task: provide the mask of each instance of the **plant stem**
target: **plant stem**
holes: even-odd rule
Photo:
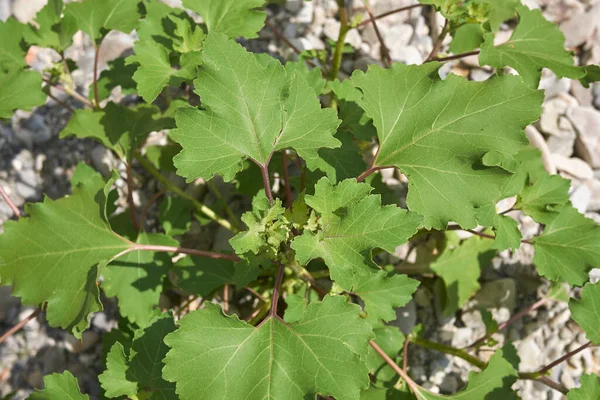
[[[431,52],[425,61],[426,62],[428,62],[432,60],[437,54],[441,48],[443,41],[449,32],[449,24],[447,19],[446,19],[442,30],[435,42]]]
[[[131,248],[126,250],[120,254],[117,258],[125,254],[135,251],[143,251],[166,252],[185,254],[196,256],[205,257],[215,259],[219,259],[235,261],[240,261],[239,257],[233,254],[229,254],[219,253],[209,251],[185,248],[181,247],[172,246],[152,245],[134,244]]]
[[[35,309],[30,315],[18,323],[13,327],[3,334],[0,338],[0,344],[2,343],[9,337],[21,329],[29,322],[34,319],[40,314],[41,310],[40,308]]]
[[[226,315],[229,311],[229,285],[227,284],[225,284],[223,290],[223,310]]]
[[[371,9],[366,0],[362,0],[365,8],[370,17],[376,35],[380,44],[380,50],[383,61],[384,60],[388,67],[392,65],[392,60],[391,56],[377,25],[375,16],[373,14]]]
[[[165,194],[166,190],[161,190],[153,195],[148,201],[144,207],[141,214],[140,219],[140,229],[143,229],[147,214],[150,208],[158,199],[159,198]]]
[[[338,5],[339,9],[340,27],[337,41],[332,60],[332,64],[330,72],[329,80],[334,81],[338,76],[341,65],[342,58],[346,35],[351,28],[349,27],[348,22],[349,19],[347,9],[344,0],[337,0]]]
[[[357,27],[361,27],[369,24],[374,21],[400,12],[405,11],[424,6],[425,5],[418,3],[420,4],[416,4],[399,8],[388,11],[378,15],[367,20],[365,20],[358,24]]]
[[[98,82],[98,68],[99,58],[102,41],[102,38],[96,44],[94,60],[93,71],[93,86],[94,96],[95,108],[99,109],[100,107],[99,99]]]
[[[382,169],[385,169],[389,167],[371,167],[365,171],[358,176],[357,178],[357,182],[359,182],[359,183],[363,181],[369,176],[374,173]]]
[[[242,230],[242,226],[241,223],[233,212],[229,205],[225,200],[223,196],[217,187],[212,180],[207,181],[207,186],[208,185],[210,189],[217,198],[222,201],[226,213],[234,225],[238,230]]]
[[[572,351],[566,354],[549,364],[538,371],[538,374],[541,375],[545,374],[546,372],[550,370],[555,366],[570,358],[580,352],[591,346],[593,344],[590,342],[588,342],[583,345]]]
[[[47,96],[49,97],[55,102],[59,105],[66,109],[68,111],[72,113],[76,111],[70,106],[66,103],[59,99],[53,95],[52,94],[50,90],[50,86],[48,86]]]
[[[288,160],[285,150],[282,153],[282,164],[284,184],[286,196],[286,206],[288,209],[292,209],[293,202],[292,195],[291,187],[289,179]]]
[[[548,302],[548,298],[544,298],[534,303],[525,309],[519,312],[513,316],[508,320],[498,326],[498,331],[489,333],[477,340],[473,343],[465,348],[466,349],[475,347],[489,338],[495,333],[501,331],[510,325],[523,317],[527,314],[535,310],[543,305]]]
[[[405,341],[403,345],[403,363],[402,368],[405,373],[407,371],[407,367],[408,349],[408,344],[411,342],[405,338]]]
[[[454,226],[450,226],[445,230],[450,231],[454,231],[459,230],[471,233],[472,234],[483,238],[495,240],[495,236],[487,234],[470,229],[464,229],[458,225],[452,225]],[[528,244],[533,245],[533,242],[529,239],[521,239],[521,243],[525,243]]]
[[[370,340],[369,344],[386,362],[395,372],[403,378],[411,390],[416,396],[420,391],[420,386],[413,381],[406,372],[395,363],[377,344],[374,340]]]
[[[0,186],[0,195],[7,204],[15,216],[15,217],[19,218],[21,217],[21,213],[19,209],[16,205],[10,198],[1,185]]]
[[[480,52],[480,50],[474,50],[476,51],[467,52],[454,55],[445,57],[435,57],[427,61],[441,61],[441,62],[445,61],[449,61],[466,57],[474,55],[478,55]]]
[[[268,169],[268,161],[267,164],[263,166],[259,163],[257,163],[257,164],[261,170],[265,192],[270,204],[273,205],[274,201],[273,195],[272,194],[270,181]]]
[[[81,102],[85,105],[91,108],[94,108],[94,106],[88,99],[84,97],[74,90],[70,89],[71,88],[61,86],[53,83],[49,80],[45,78],[44,77],[44,82],[72,97],[77,100]]]
[[[284,265],[280,263],[278,267],[277,276],[276,274],[274,289],[273,293],[271,306],[269,314],[272,317],[276,316],[277,314],[278,301],[280,296],[280,291],[283,280],[284,270],[285,269]]]
[[[244,289],[248,291],[264,303],[267,303],[268,301],[267,299],[255,290],[253,288],[246,286]]]
[[[187,193],[181,189],[160,173],[160,172],[149,160],[137,153],[135,153],[134,157],[140,164],[146,170],[156,179],[164,185],[170,191],[192,202],[197,209],[203,214],[220,225],[234,233],[239,231],[228,221],[219,217],[214,211]]]
[[[126,172],[127,176],[126,180],[127,188],[127,201],[129,206],[131,219],[133,227],[134,227],[135,231],[140,232],[140,224],[138,219],[136,210],[133,198],[133,185],[132,166],[130,161],[126,165]]]
[[[409,337],[408,340],[415,345],[448,354],[455,356],[464,360],[476,366],[481,369],[484,369],[488,364],[463,350],[439,343],[433,342],[422,338],[416,337]]]
[[[282,41],[294,51],[298,55],[303,52],[297,47],[273,24],[266,18],[265,24],[275,35],[278,39]],[[312,61],[308,59],[304,61],[312,67],[317,67],[317,65]]]

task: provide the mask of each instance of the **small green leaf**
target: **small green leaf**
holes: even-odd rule
[[[14,71],[26,66],[25,55],[25,51],[21,48],[20,43],[23,36],[23,32],[26,30],[26,26],[20,23],[15,18],[11,17],[4,21],[0,21],[0,74],[1,74],[7,71]],[[0,89],[7,83],[1,82]],[[0,95],[0,99],[4,98],[5,94]],[[4,103],[3,99],[0,104]]]
[[[202,72],[194,82],[196,93],[201,97],[203,110],[188,107],[179,109],[176,116],[178,129],[171,131],[171,138],[182,145],[183,151],[174,159],[179,173],[190,181],[200,177],[209,179],[215,174],[220,174],[229,182],[241,168],[241,162],[247,158],[264,167],[267,166],[274,152],[288,148],[294,149],[299,155],[307,160],[314,160],[320,148],[336,148],[341,144],[333,135],[339,123],[334,110],[321,108],[319,100],[302,75],[287,75],[284,68],[277,60],[267,57],[256,57],[231,40],[220,34],[210,33],[205,42]]]
[[[41,47],[52,48],[59,52],[63,51],[71,45],[73,36],[78,30],[75,22],[71,16],[66,16],[65,18],[61,18],[63,11],[63,0],[49,0],[47,4],[37,13],[35,20],[37,26],[35,27],[31,24],[24,31],[24,38],[27,43],[31,45],[37,45]]]
[[[36,391],[29,396],[27,400],[88,400],[89,396],[81,393],[79,387],[77,379],[68,371],[66,371],[61,374],[55,373],[44,377],[44,382],[45,388],[40,391]]]
[[[567,395],[567,400],[597,400],[600,396],[600,376],[593,374],[584,374],[581,378],[581,386],[577,388],[570,389]]]
[[[192,220],[192,211],[195,209],[193,204],[189,200],[177,197],[166,196],[159,206],[159,219],[166,235],[171,237],[175,236],[182,235],[190,229]]]
[[[139,10],[139,0],[85,0],[82,2],[72,2],[66,5],[64,11],[65,17],[69,17],[73,18],[78,29],[83,31],[96,41],[100,39],[110,30],[117,30],[125,33],[129,33],[135,28],[140,17]]]
[[[207,26],[209,32],[219,32],[225,34],[232,39],[241,36],[248,38],[256,38],[264,25],[266,13],[257,9],[264,7],[265,0],[221,0],[217,1],[195,0],[183,0],[184,7],[196,12],[202,17],[204,22]]]
[[[338,182],[358,176],[366,169],[366,165],[361,155],[359,147],[354,142],[352,136],[348,133],[340,130],[335,136],[341,143],[341,147],[333,149],[322,149],[318,151],[318,157],[314,160],[314,164],[319,170],[323,171],[332,182]]]
[[[448,50],[452,53],[457,54],[469,52],[480,47],[484,40],[483,32],[480,24],[474,23],[471,23],[460,26],[453,34],[453,38]]]
[[[181,327],[164,340],[171,349],[166,356],[163,374],[166,379],[177,383],[177,393],[182,400],[211,399],[270,398],[277,399],[302,400],[316,395],[333,396],[339,399],[359,399],[360,390],[368,387],[368,371],[362,359],[367,353],[367,342],[372,336],[372,330],[368,323],[359,317],[360,307],[347,303],[343,296],[326,296],[323,301],[309,304],[300,321],[288,324],[276,317],[271,317],[257,328],[242,321],[235,316],[225,316],[217,305],[207,304],[206,309],[194,311],[179,321]]]
[[[564,281],[572,285],[583,285],[588,279],[588,270],[594,267],[600,267],[600,227],[592,220],[585,217],[569,204],[564,206],[557,207],[552,220],[546,224],[543,234],[533,239],[535,251],[534,262],[540,275],[555,281]]]
[[[479,290],[480,286],[478,281],[481,273],[482,268],[486,267],[494,256],[495,252],[491,250],[493,246],[493,242],[488,239],[475,236],[464,242],[454,249],[450,248],[446,248],[442,254],[435,262],[431,264],[431,269],[444,280],[446,296],[443,314],[447,316],[452,314],[466,303],[469,298]]]
[[[315,189],[315,195],[306,197],[307,204],[320,214],[319,223],[322,229],[315,232],[307,231],[293,240],[291,246],[296,252],[296,259],[304,265],[314,258],[322,258],[330,269],[332,279],[345,290],[350,290],[361,281],[371,276],[378,268],[371,259],[371,251],[375,248],[380,248],[393,253],[396,247],[404,243],[421,227],[422,217],[395,206],[381,206],[380,195],[367,195],[372,189],[365,183],[360,184],[353,180],[346,180],[334,187],[326,177],[319,181]],[[332,196],[333,192],[341,196]]]
[[[600,285],[597,284],[587,283],[582,290],[580,301],[572,300],[569,303],[572,317],[584,331],[588,340],[597,345],[600,344],[600,326],[598,323],[598,310],[600,310]]]
[[[499,167],[485,165],[483,161],[485,154],[494,151],[507,155],[515,154],[528,143],[522,129],[540,116],[543,93],[526,86],[518,76],[494,77],[483,82],[471,82],[452,74],[442,81],[438,73],[441,64],[431,62],[420,66],[406,66],[396,62],[389,70],[372,65],[366,73],[356,71],[351,78],[352,83],[364,93],[358,103],[373,120],[376,127],[380,145],[373,167],[398,167],[409,179],[407,202],[408,208],[425,216],[425,228],[444,229],[451,220],[465,228],[473,228],[505,195],[505,188],[512,174]]]
[[[46,100],[46,95],[42,90],[42,78],[39,72],[35,71],[25,71],[17,69],[7,73],[0,71],[0,118],[10,118],[15,109],[21,109],[28,110],[36,106],[43,105]],[[2,53],[0,50],[0,57]]]
[[[509,66],[515,69],[529,86],[537,89],[542,68],[550,68],[559,78],[563,77],[578,79],[585,76],[585,70],[574,65],[573,55],[564,48],[564,36],[557,26],[544,18],[540,10],[531,10],[524,6],[518,7],[519,21],[509,41],[494,47],[494,34],[487,34],[481,49],[479,60],[482,65],[489,65],[496,68]]]
[[[226,284],[232,284],[235,282],[234,273],[234,265],[232,261],[207,258],[192,257],[185,257],[177,262],[173,271],[177,277],[176,286],[184,290],[186,293],[198,295],[204,297],[209,295],[219,288]]]
[[[107,356],[106,363],[106,370],[98,377],[103,389],[104,387],[106,397],[113,398],[123,396],[132,397],[137,394],[137,384],[128,380],[126,374],[127,369],[128,357],[123,346],[120,342],[115,342],[112,346]]]

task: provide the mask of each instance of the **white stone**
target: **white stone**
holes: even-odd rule
[[[576,157],[570,158],[557,154],[552,154],[552,160],[558,170],[566,173],[572,176],[583,180],[592,179],[593,177],[593,171],[591,167],[584,161]]]
[[[313,15],[316,15],[316,8],[313,1],[309,2],[303,0],[299,0],[303,3],[303,6],[299,13],[297,14],[296,19],[297,22],[303,24],[311,24],[313,21]],[[320,12],[324,13],[323,8],[319,6]]]
[[[101,173],[105,177],[109,176],[113,167],[114,163],[114,158],[111,152],[105,147],[101,145],[97,145],[97,146],[93,148],[90,154],[91,159],[95,169]]]
[[[532,337],[523,341],[518,347],[518,354],[521,361],[519,366],[519,370],[523,372],[532,372],[538,370],[543,364],[544,359],[540,356],[543,354],[542,351]]]
[[[591,190],[585,185],[579,185],[570,195],[570,199],[573,206],[582,214],[586,212],[592,196]]]
[[[594,168],[600,168],[600,112],[590,107],[579,106],[570,108],[567,113],[577,132],[576,149],[577,153]]]
[[[592,211],[596,211],[600,210],[600,179],[594,179],[590,180],[584,182],[590,191],[591,195],[590,200],[588,206],[588,210]]]
[[[582,45],[591,37],[596,29],[600,28],[600,4],[597,4],[587,12],[581,11],[575,14],[568,20],[560,24],[560,28],[565,36],[565,47],[572,48]]]

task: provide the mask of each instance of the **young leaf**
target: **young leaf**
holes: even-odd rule
[[[112,261],[102,272],[104,279],[101,285],[108,297],[116,296],[118,298],[120,314],[141,327],[146,327],[158,312],[157,306],[163,287],[162,283],[171,264],[170,256],[166,253],[158,253],[146,251],[134,251]],[[163,235],[155,234],[141,233],[135,243],[142,244],[174,246],[180,245],[177,241]]]
[[[135,93],[136,86],[134,81],[132,78],[136,70],[136,66],[125,64],[125,59],[121,57],[113,61],[109,62],[109,69],[102,71],[100,74],[97,82],[99,99],[104,100],[111,95],[113,88],[120,87],[122,95],[126,95]],[[92,86],[90,86],[89,95],[91,101],[94,97],[94,91]]]
[[[494,243],[488,239],[477,237],[472,237],[454,249],[446,248],[442,254],[435,262],[431,264],[431,269],[444,280],[446,296],[443,314],[447,316],[452,314],[466,303],[471,296],[475,294],[480,287],[478,280],[482,269],[488,265],[495,253],[492,249]]]
[[[316,258],[322,258],[330,269],[332,279],[346,290],[350,290],[361,281],[371,276],[378,268],[371,259],[371,251],[375,248],[381,248],[392,253],[396,247],[404,243],[421,227],[422,217],[395,206],[381,206],[380,195],[367,195],[372,189],[365,183],[360,184],[353,180],[346,180],[334,187],[326,177],[318,182],[313,196],[306,196],[306,203],[320,214],[319,223],[322,229],[315,232],[305,230],[303,234],[294,239],[291,246],[296,252],[296,258],[303,265]]]
[[[194,311],[180,320],[180,329],[164,338],[170,349],[165,359],[164,378],[177,384],[177,392],[182,400],[213,399],[266,398],[300,400],[320,394],[324,396],[334,396],[339,399],[359,399],[360,391],[368,386],[368,371],[362,359],[367,353],[367,342],[372,336],[372,330],[367,322],[359,318],[360,307],[347,303],[343,296],[326,296],[323,301],[309,304],[301,320],[289,325],[277,317],[271,317],[256,328],[240,320],[235,316],[224,316],[217,305],[207,304],[206,309]]]
[[[99,41],[109,30],[117,30],[126,33],[130,33],[135,28],[140,17],[139,10],[139,0],[85,0],[82,2],[72,2],[66,5],[64,11],[65,17],[73,18],[78,29],[90,36],[95,41]]]
[[[578,388],[570,389],[567,395],[567,400],[595,400],[600,398],[600,376],[593,373],[591,374],[584,374],[581,378],[581,386]]]
[[[522,129],[540,116],[543,93],[530,88],[517,76],[494,77],[484,82],[471,82],[452,74],[442,81],[437,72],[442,64],[430,63],[420,66],[407,66],[397,63],[388,70],[372,65],[366,73],[355,72],[351,80],[365,95],[357,102],[373,120],[378,132],[380,148],[374,162],[374,167],[398,167],[409,179],[408,208],[425,216],[425,228],[444,229],[449,221],[455,221],[465,228],[475,228],[480,217],[504,197],[504,188],[511,175],[507,170],[484,165],[483,158],[487,152],[496,151],[507,155],[514,154],[528,143]]]
[[[389,274],[384,271],[378,271],[367,278],[361,281],[354,287],[353,292],[359,296],[365,303],[365,309],[370,321],[377,321],[382,320],[386,322],[396,319],[395,308],[404,306],[408,303],[419,285],[419,281],[409,278],[405,275],[397,274]]]
[[[244,50],[240,45],[220,34],[211,33],[207,37],[203,54],[203,71],[194,82],[196,92],[201,98],[204,111],[189,107],[179,109],[176,115],[178,129],[171,131],[171,138],[182,145],[183,151],[174,159],[179,173],[190,181],[201,177],[209,180],[214,174],[220,174],[229,182],[241,168],[241,162],[245,159],[250,159],[262,167],[267,167],[273,152],[291,147],[302,157],[308,160],[315,159],[318,149],[339,147],[340,143],[333,135],[339,123],[334,110],[321,108],[319,100],[302,75],[287,75],[283,66],[275,59],[264,57],[258,58]]]
[[[0,73],[17,70],[27,65],[25,59],[25,51],[21,48],[20,43],[23,36],[23,32],[27,28],[12,17],[11,17],[4,21],[0,21]],[[4,86],[4,82],[0,87]],[[0,95],[0,99],[4,98]],[[1,101],[0,104],[5,102]]]
[[[584,77],[586,73],[584,69],[573,65],[573,55],[564,49],[564,36],[557,26],[544,18],[540,10],[531,10],[525,6],[518,7],[519,22],[509,41],[494,47],[494,34],[487,34],[481,49],[479,60],[482,65],[489,65],[496,68],[509,66],[515,69],[527,84],[533,88],[538,88],[542,68],[550,68],[559,78],[564,77],[576,79]]]
[[[557,175],[550,175],[546,173],[537,180],[532,182],[530,179],[529,184],[524,186],[519,196],[519,200],[517,207],[526,214],[532,217],[539,222],[548,222],[553,216],[552,207],[566,205],[569,201],[569,195],[570,181]]]
[[[46,198],[43,203],[29,204],[25,207],[27,216],[16,221],[7,221],[4,226],[4,232],[0,237],[0,277],[2,285],[13,285],[13,295],[21,297],[23,304],[36,305],[47,302],[47,320],[51,326],[59,326],[73,331],[74,335],[80,338],[82,332],[88,325],[87,316],[91,313],[102,309],[97,284],[100,269],[113,257],[131,246],[131,242],[113,233],[103,215],[103,211],[96,199],[102,195],[102,187],[81,184],[73,190],[73,195],[56,201]]]
[[[547,223],[543,234],[533,239],[535,251],[534,262],[540,275],[554,281],[564,281],[572,285],[583,285],[588,279],[588,269],[600,266],[600,227],[592,220],[585,217],[570,205],[556,207],[553,219]]]
[[[34,27],[31,23],[24,31],[24,39],[28,44],[48,48],[53,48],[59,52],[63,51],[71,45],[73,36],[78,29],[75,22],[71,16],[66,16],[65,18],[61,18],[63,11],[63,0],[49,0],[47,4],[37,13],[35,20],[37,27]]]
[[[128,357],[122,344],[117,341],[111,347],[106,359],[106,369],[102,374],[98,376],[100,384],[105,390],[106,397],[113,398],[123,396],[132,397],[137,394],[137,384],[128,380],[126,375],[127,369]]]
[[[173,271],[177,277],[176,286],[182,289],[187,293],[194,294],[204,297],[209,295],[219,288],[226,284],[232,284],[235,282],[233,261],[205,258],[197,258],[185,257],[177,262]]]
[[[89,396],[81,393],[79,387],[77,379],[68,371],[65,371],[61,374],[55,373],[44,377],[44,384],[45,388],[43,390],[34,392],[27,398],[30,400],[88,400]]]
[[[256,38],[264,25],[266,13],[257,9],[264,6],[265,0],[221,0],[217,1],[195,0],[183,0],[184,7],[196,12],[202,17],[204,22],[207,26],[209,32],[219,32],[224,34],[231,38],[235,38],[239,36],[250,38]]]
[[[600,285],[597,284],[587,283],[584,287],[581,294],[581,300],[577,301],[571,300],[569,303],[572,317],[583,330],[586,334],[586,337],[596,345],[600,344],[600,327],[598,323],[598,311],[600,308]]]
[[[0,71],[0,118],[10,118],[15,109],[23,109],[28,110],[36,106],[43,105],[46,100],[46,95],[42,90],[42,79],[40,73],[36,71],[25,71],[17,69],[7,73]]]

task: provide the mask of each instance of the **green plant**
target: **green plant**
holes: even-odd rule
[[[86,165],[79,165],[72,179],[73,195],[28,205],[18,221],[8,221],[0,238],[0,278],[24,304],[40,306],[50,325],[67,329],[80,339],[92,313],[102,310],[100,291],[118,299],[123,328],[107,349],[106,370],[99,378],[107,398],[254,398],[300,399],[318,395],[344,399],[400,397],[443,398],[417,385],[397,363],[405,355],[407,343],[448,353],[468,361],[482,372],[472,374],[467,387],[450,398],[516,398],[511,386],[518,379],[534,379],[566,394],[569,399],[595,399],[600,389],[599,377],[585,376],[580,389],[569,389],[547,377],[546,371],[582,349],[600,343],[596,310],[600,305],[600,286],[588,283],[588,269],[600,266],[600,227],[576,211],[568,200],[569,181],[545,172],[538,152],[530,147],[522,129],[539,118],[544,93],[537,89],[542,67],[587,85],[597,77],[597,66],[575,66],[558,28],[515,0],[426,0],[448,19],[426,64],[374,66],[343,81],[337,80],[347,31],[377,20],[366,3],[370,21],[355,20],[340,0],[340,38],[331,52],[331,67],[311,68],[300,62],[281,63],[268,55],[250,53],[233,40],[239,36],[254,38],[265,22],[262,0],[182,0],[185,8],[201,15],[205,23],[197,24],[184,10],[171,8],[155,0],[88,0],[63,6],[62,0],[51,0],[37,15],[36,24],[24,25],[10,19],[0,25],[0,118],[44,103],[52,87],[61,89],[82,103],[60,136],[95,137],[126,163],[129,212],[116,214],[114,185],[118,172],[106,179]],[[508,342],[486,362],[469,352],[484,344],[494,345],[491,336],[513,321],[498,326],[486,313],[488,334],[465,350],[427,341],[418,330],[405,337],[398,329],[384,324],[395,318],[394,308],[407,304],[420,283],[393,266],[378,265],[372,257],[408,242],[417,247],[424,239],[433,239],[438,256],[424,272],[437,274],[445,286],[444,313],[453,314],[479,289],[479,257],[507,249],[534,246],[537,271],[549,280],[583,288],[580,300],[569,300],[573,317],[591,342],[537,372],[520,373],[515,348]],[[27,46],[51,47],[63,55],[77,29],[92,37],[97,50],[90,100],[74,91],[66,58],[42,74],[28,69],[24,58]],[[189,228],[193,216],[214,221],[233,235],[229,253],[180,247],[179,239]],[[160,199],[159,227],[147,232],[146,210],[140,214],[133,203],[134,166],[142,168],[165,187],[150,202]],[[116,60],[98,75],[98,49],[109,30],[133,31],[138,33],[133,56]],[[471,82],[452,74],[442,80],[438,72],[445,61],[479,53],[479,62],[498,69],[486,82]],[[376,171],[397,167],[408,179],[407,210],[389,203]],[[31,395],[35,399],[86,398],[69,372],[46,377],[46,388]],[[239,220],[211,180],[216,175],[238,184],[240,193],[252,196],[252,208]],[[541,235],[524,240],[516,221],[495,208],[499,200],[517,196],[514,207],[545,226]],[[205,179],[222,206],[213,210],[161,173],[175,171],[189,182]],[[256,304],[231,315],[231,288],[254,295]],[[494,46],[493,39],[502,22],[516,18],[516,28],[509,42]],[[138,94],[143,100],[132,106],[106,100],[118,85],[125,94]],[[169,146],[145,146],[149,133],[169,129]],[[172,311],[158,309],[161,293],[176,293]],[[438,57],[444,37],[453,35],[450,51],[467,53]],[[179,318],[198,296],[207,301],[205,307]],[[476,236],[461,242],[452,230],[467,230]],[[504,74],[506,66],[516,69],[518,76]],[[392,63],[382,41],[383,61]],[[19,218],[19,209],[0,191]],[[544,298],[516,318],[548,301]],[[281,183],[273,194],[273,174]],[[331,105],[323,109],[319,97]],[[223,307],[210,302],[219,298]]]

